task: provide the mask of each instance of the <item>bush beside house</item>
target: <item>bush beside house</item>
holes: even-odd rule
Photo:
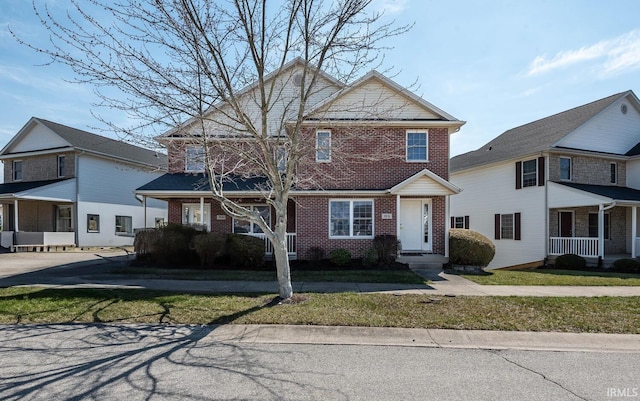
[[[473,271],[480,271],[492,261],[495,255],[495,246],[487,237],[475,231],[467,229],[450,229],[450,234],[449,263],[454,270]]]

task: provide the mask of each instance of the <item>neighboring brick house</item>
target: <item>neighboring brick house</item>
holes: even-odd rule
[[[0,160],[4,165],[4,183],[0,185],[0,202],[3,206],[3,221],[2,246],[17,249],[21,247],[43,250],[57,248],[95,246],[120,246],[133,244],[133,229],[155,224],[156,219],[162,221],[166,219],[166,202],[155,201],[147,205],[146,214],[141,199],[136,199],[133,190],[144,183],[160,176],[166,171],[166,156],[149,150],[42,119],[34,117],[18,132],[0,152]]]
[[[637,208],[640,204],[640,103],[632,90],[604,98],[507,131],[475,151],[454,157],[451,161],[451,181],[465,190],[451,201],[451,223],[453,227],[470,228],[494,240],[496,255],[489,268],[543,263],[546,258],[568,253],[578,254],[594,262],[600,259],[607,265],[618,258],[637,257],[640,252]]]
[[[382,234],[396,235],[401,241],[403,252],[428,255],[446,256],[448,252],[448,208],[450,195],[458,194],[459,189],[448,181],[449,136],[458,130],[464,123],[396,84],[385,76],[373,71],[348,87],[327,75],[322,75],[315,98],[304,122],[303,134],[314,144],[297,162],[297,184],[291,193],[288,224],[290,254],[300,259],[308,258],[315,247],[327,253],[339,248],[349,249],[354,257],[359,257],[372,247],[373,237]],[[174,129],[156,139],[168,149],[169,170],[166,175],[139,188],[136,193],[145,197],[167,200],[169,204],[169,222],[204,225],[208,231],[223,233],[238,232],[263,237],[259,229],[245,222],[232,219],[223,212],[219,204],[210,197],[210,189],[203,173],[204,166],[192,160],[198,151],[193,139],[182,134],[185,129]],[[257,179],[230,184],[226,194],[258,209],[268,221],[273,214],[255,186]],[[304,66],[301,61],[295,60],[269,79],[281,78],[284,74],[293,78]],[[295,79],[284,79],[282,93],[294,93]],[[346,162],[340,155],[351,155],[352,162]],[[385,109],[383,119],[374,109]],[[242,93],[252,93],[253,88],[249,87]],[[224,140],[212,135],[212,140]]]

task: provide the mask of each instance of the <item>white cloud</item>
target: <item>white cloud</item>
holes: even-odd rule
[[[378,11],[393,15],[394,14],[398,14],[402,12],[406,9],[407,5],[407,0],[375,0],[373,3],[374,8]]]
[[[601,74],[606,75],[622,72],[628,70],[640,68],[640,30],[635,30],[628,33],[609,40],[604,40],[590,46],[574,50],[561,51],[551,58],[544,56],[538,56],[533,60],[527,73],[530,76],[542,74],[569,66],[590,61],[601,60],[597,67]]]

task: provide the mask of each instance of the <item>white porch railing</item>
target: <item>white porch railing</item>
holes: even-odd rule
[[[549,255],[576,254],[583,257],[599,257],[598,242],[598,238],[584,237],[549,237]]]
[[[296,255],[296,233],[287,233],[287,246],[289,255]],[[253,236],[264,239],[265,245],[265,254],[269,255],[273,255],[273,246],[269,240],[267,239],[265,234],[255,233],[257,234],[246,234]]]

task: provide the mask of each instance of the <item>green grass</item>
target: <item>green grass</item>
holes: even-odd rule
[[[170,269],[139,267],[127,267],[111,271],[115,274],[135,276],[139,278],[158,279],[201,280],[220,280],[227,281],[231,280],[252,281],[276,281],[276,269],[263,271],[239,270],[205,270],[183,269]],[[292,281],[313,282],[347,282],[382,283],[424,284],[425,280],[409,270],[292,270]]]
[[[636,274],[631,274],[611,272],[598,272],[567,270],[543,269],[525,269],[521,270],[493,270],[484,275],[480,275],[466,274],[462,276],[479,284],[488,285],[529,285],[552,286],[640,286],[640,275]]]
[[[275,297],[271,294],[253,295],[224,295],[206,296],[142,290],[8,288],[0,290],[0,324],[41,323],[162,323],[185,324],[298,324],[354,326],[536,331],[625,333],[640,334],[640,299],[636,297],[448,297],[437,298],[423,295],[358,294],[354,293],[324,294],[312,293],[298,294],[304,301],[298,303],[273,306],[267,305]]]

